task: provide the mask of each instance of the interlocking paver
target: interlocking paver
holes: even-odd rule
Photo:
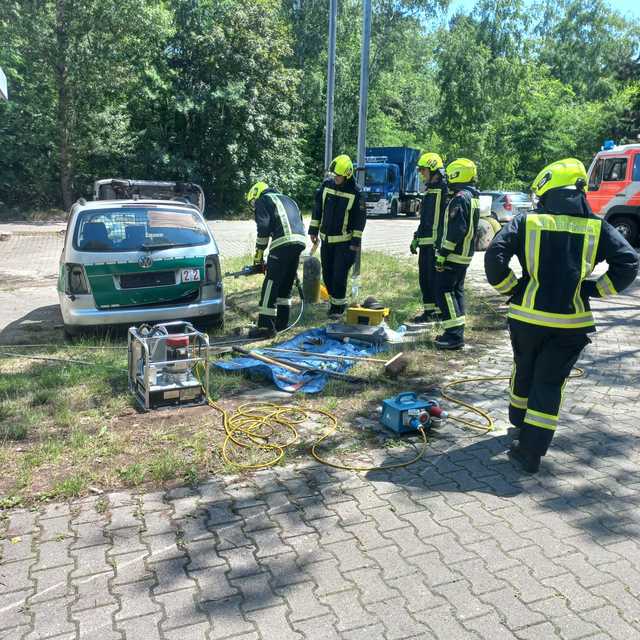
[[[138,496],[125,491],[59,504],[48,504],[37,510],[16,509],[0,520],[0,639],[44,638],[71,640],[93,637],[108,640],[203,640],[340,639],[500,640],[517,639],[605,640],[640,637],[640,470],[636,430],[638,323],[638,286],[623,300],[628,309],[593,301],[606,323],[585,352],[587,376],[568,385],[562,423],[540,475],[523,477],[505,456],[507,413],[506,385],[476,385],[463,393],[492,412],[498,426],[495,435],[468,439],[449,426],[431,441],[426,458],[409,468],[360,474],[327,468],[312,460],[252,474],[214,478],[196,487],[179,487]],[[491,355],[480,352],[472,374],[500,374],[510,366],[511,354],[505,333],[495,331]],[[481,254],[470,266],[469,283],[481,291]],[[369,456],[380,463],[397,460],[402,451],[379,449]],[[411,234],[416,222],[401,220],[403,232]],[[366,228],[375,236],[382,223],[376,222]],[[250,228],[249,223],[230,223],[236,230]]]

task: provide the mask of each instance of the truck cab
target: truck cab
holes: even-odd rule
[[[371,147],[366,149],[365,182],[363,190],[368,215],[390,215],[394,216],[403,213],[410,215],[415,215],[419,207],[419,178],[416,167],[419,154],[419,150],[406,147]]]
[[[640,144],[633,144],[616,146],[613,141],[606,141],[602,148],[596,155],[588,171],[588,186],[587,199],[594,213],[602,216],[609,222],[634,246],[640,246]]]

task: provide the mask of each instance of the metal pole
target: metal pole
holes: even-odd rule
[[[324,166],[326,172],[332,160],[333,144],[334,114],[335,67],[336,65],[336,41],[337,19],[337,0],[330,0],[329,15],[329,36],[328,51],[326,111],[325,147]]]
[[[360,94],[359,116],[357,150],[357,159],[356,180],[359,187],[363,189],[365,180],[366,148],[366,134],[369,78],[369,56],[371,33],[371,0],[363,0],[363,25],[361,55]],[[352,294],[354,298],[358,295],[361,260],[361,250],[356,255],[352,273]]]

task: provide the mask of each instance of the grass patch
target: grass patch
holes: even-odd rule
[[[220,451],[224,436],[219,413],[207,407],[139,414],[127,390],[125,335],[120,333],[89,337],[68,345],[54,331],[47,340],[57,341],[58,347],[32,352],[59,359],[55,362],[0,357],[0,495],[0,509],[44,498],[64,499],[86,493],[91,486],[107,490],[123,486],[148,488],[177,480],[193,484],[208,473],[237,473],[237,468],[223,460]],[[331,381],[320,396],[297,395],[291,400],[306,410],[322,409],[337,415],[341,427],[333,443],[329,438],[322,451],[343,454],[373,446],[399,447],[403,441],[396,442],[370,430],[351,426],[358,415],[377,420],[376,409],[383,399],[407,390],[424,390],[450,372],[474,361],[484,348],[491,348],[496,331],[504,328],[504,317],[493,310],[494,301],[475,294],[472,287],[468,287],[467,336],[474,349],[466,352],[440,353],[432,347],[433,334],[405,350],[410,362],[404,377],[393,382],[383,377],[380,365],[364,363],[351,368],[351,373],[371,380],[367,385],[355,387],[340,381]],[[416,259],[364,253],[359,301],[372,294],[391,308],[389,323],[393,328],[410,318],[421,308]],[[225,280],[228,305],[225,330],[211,333],[212,340],[256,319],[261,276]],[[231,411],[241,402],[234,397],[239,392],[263,387],[262,383],[212,367],[210,374],[210,395]],[[286,451],[286,461],[308,455],[308,445],[324,431],[322,427],[301,430],[301,440]],[[325,324],[327,305],[311,305],[295,332]],[[250,256],[224,260],[223,271],[235,271],[250,262]],[[243,462],[259,462],[264,454],[246,451],[241,454]],[[291,316],[298,315],[295,301]],[[72,360],[91,362],[89,367]],[[18,348],[15,353],[32,353]]]

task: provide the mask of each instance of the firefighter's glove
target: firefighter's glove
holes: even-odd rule
[[[436,256],[435,265],[435,270],[439,272],[443,272],[445,269],[446,256],[438,255]]]
[[[410,250],[411,254],[417,254],[418,252],[419,241],[418,238],[415,238],[411,241],[410,246]]]

